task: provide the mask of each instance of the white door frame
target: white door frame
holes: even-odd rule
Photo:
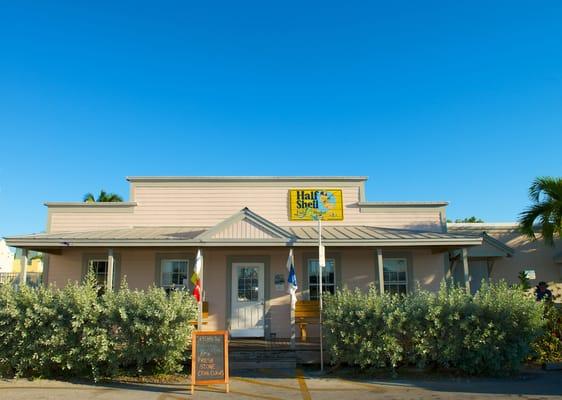
[[[232,265],[231,277],[230,322],[230,332],[232,337],[265,337],[265,263],[261,262],[234,262]],[[238,269],[241,267],[258,267],[258,299],[256,302],[246,303],[246,309],[251,311],[250,318],[253,318],[249,326],[240,326],[240,322],[244,322],[237,319],[238,312],[241,308],[237,307],[241,304],[238,300]]]

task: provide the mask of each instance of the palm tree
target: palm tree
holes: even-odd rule
[[[84,195],[83,200],[85,202],[121,202],[123,201],[122,197],[114,193],[108,193],[103,190],[101,190],[96,200],[95,196],[92,193],[88,193]]]
[[[519,220],[520,230],[530,238],[536,241],[535,230],[535,223],[538,219],[538,227],[546,244],[553,246],[555,237],[561,238],[562,234],[562,178],[546,177],[538,177],[533,182],[529,189],[529,198],[535,203],[519,214]]]

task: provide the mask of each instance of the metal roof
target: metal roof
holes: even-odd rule
[[[486,230],[507,229],[515,229],[519,226],[508,223],[497,223],[493,224],[485,223],[448,223],[447,225],[449,233],[477,235],[483,238],[483,246],[469,250],[469,257],[510,257],[514,254],[515,250],[501,241],[486,233]]]
[[[281,227],[256,214],[248,208],[244,208],[230,217],[211,227],[134,227],[123,229],[46,233],[9,237],[5,239],[10,246],[34,248],[47,247],[86,246],[199,246],[314,246],[318,240],[318,228],[310,225]],[[322,239],[329,246],[434,246],[460,247],[480,245],[482,241],[481,235],[473,235],[461,233],[444,233],[429,231],[377,227],[360,225],[325,225],[322,231]],[[269,239],[259,239],[237,235],[218,239],[213,237],[217,233],[242,220],[247,220],[273,235]]]
[[[204,235],[211,227],[136,227],[125,229],[67,232],[43,233],[21,236],[15,236],[6,238],[7,243],[11,246],[20,247],[30,247],[101,246],[109,245],[118,246],[191,246],[200,245],[221,246],[278,245],[313,246],[318,239],[318,232],[316,227],[310,226],[291,226],[282,228],[294,236],[290,238],[270,239],[243,239],[207,240]],[[472,235],[374,227],[356,225],[358,226],[323,226],[322,231],[323,240],[326,245],[353,246],[470,246],[481,244],[482,238],[478,235]]]
[[[128,240],[191,240],[207,230],[207,228],[193,227],[134,227],[134,228],[88,231],[59,232],[51,233],[41,233],[15,237],[7,238],[7,240],[21,239],[38,240],[56,240],[60,241],[83,240],[113,240],[117,239]]]
[[[434,232],[430,231],[412,230],[376,227],[360,225],[354,226],[322,226],[322,236],[323,240],[382,240],[410,240],[453,239],[464,239],[468,237],[472,238],[476,236],[469,235]],[[290,231],[297,237],[301,239],[307,239],[318,240],[318,231],[316,227],[310,226],[302,226],[300,227],[287,227],[286,229]]]

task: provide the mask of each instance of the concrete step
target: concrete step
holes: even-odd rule
[[[296,369],[296,361],[290,362],[291,361],[277,362],[270,361],[256,362],[246,362],[234,361],[229,363],[229,367],[231,371],[236,370],[251,370],[268,369],[277,370],[275,369],[283,370]]]
[[[229,352],[229,362],[230,368],[234,370],[239,369],[258,369],[262,368],[275,369],[292,369],[296,368],[296,361],[297,359],[295,351],[257,350],[238,350]]]
[[[299,364],[320,364],[321,359],[320,355],[320,351],[313,351],[301,350],[296,352],[296,362]],[[327,362],[328,360],[328,355],[324,352],[324,361]]]

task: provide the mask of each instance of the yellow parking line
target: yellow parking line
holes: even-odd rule
[[[311,396],[307,386],[305,380],[302,370],[298,369],[297,368],[296,375],[296,376],[302,396],[303,400],[311,400]]]

